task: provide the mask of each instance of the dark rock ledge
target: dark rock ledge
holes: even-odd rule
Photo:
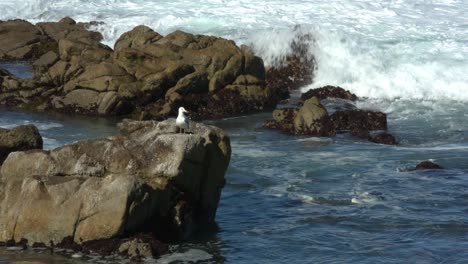
[[[218,128],[193,122],[191,129],[192,134],[178,134],[174,119],[160,122],[123,120],[119,125],[120,133],[113,137],[79,142],[48,151],[40,150],[10,152],[0,168],[0,245],[12,245],[57,248],[69,248],[85,252],[92,251],[107,255],[118,254],[129,255],[135,258],[160,255],[167,251],[167,245],[162,242],[180,241],[189,238],[194,231],[215,226],[215,216],[221,192],[225,182],[224,175],[230,159],[231,151],[229,138]]]

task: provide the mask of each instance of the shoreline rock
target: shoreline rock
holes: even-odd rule
[[[0,168],[0,241],[17,244],[54,246],[74,245],[85,247],[92,244],[120,248],[120,241],[141,233],[150,234],[158,241],[184,241],[196,230],[215,226],[215,216],[221,192],[225,182],[224,175],[229,163],[231,152],[229,137],[218,128],[193,122],[191,129],[192,134],[178,134],[174,119],[160,122],[125,120],[119,124],[120,134],[108,138],[81,141],[48,151],[34,150],[11,153]],[[121,251],[131,251],[140,243],[152,246],[150,242],[141,239]]]

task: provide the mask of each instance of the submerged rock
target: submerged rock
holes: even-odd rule
[[[41,136],[37,128],[33,125],[22,125],[12,129],[8,129],[0,128],[0,166],[10,153],[16,151],[22,151],[34,149],[43,149],[43,141]]]
[[[430,161],[423,161],[416,165],[416,170],[421,170],[438,169],[444,169],[441,166]]]
[[[68,241],[78,245],[117,238],[124,238],[140,232],[150,232],[156,235],[157,239],[177,241],[188,237],[193,230],[214,225],[215,215],[221,192],[225,182],[224,175],[229,162],[231,151],[229,139],[219,128],[193,123],[191,130],[192,134],[178,134],[173,119],[161,122],[147,121],[125,121],[119,124],[120,133],[112,137],[78,142],[49,151],[35,150],[11,153],[2,165],[0,172],[0,241],[7,241],[12,239],[17,242],[23,239],[27,240],[29,245],[40,242],[50,247]]]
[[[314,89],[311,89],[305,93],[302,93],[301,98],[302,100],[306,100],[312,97],[316,97],[320,100],[323,100],[327,98],[337,98],[349,100],[353,101],[357,100],[357,96],[349,91],[337,86],[333,86],[327,85],[329,86],[326,86]]]
[[[392,145],[396,145],[398,144],[394,136],[386,132],[380,132],[376,133],[371,133],[369,137],[369,141],[380,144]]]

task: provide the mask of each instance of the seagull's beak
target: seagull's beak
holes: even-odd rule
[[[189,113],[189,111],[185,110],[184,111],[185,113]]]

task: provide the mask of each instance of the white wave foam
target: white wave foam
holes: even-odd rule
[[[468,94],[464,91],[468,90],[468,75],[465,74],[467,63],[446,57],[442,61],[443,55],[451,49],[439,52],[420,53],[422,51],[431,47],[425,42],[399,40],[401,42],[390,45],[373,40],[361,39],[341,33],[324,32],[316,31],[315,35],[317,38],[314,52],[318,65],[314,84],[303,88],[303,91],[326,85],[337,85],[348,89],[362,97],[387,99],[440,100],[455,100],[468,101]]]

